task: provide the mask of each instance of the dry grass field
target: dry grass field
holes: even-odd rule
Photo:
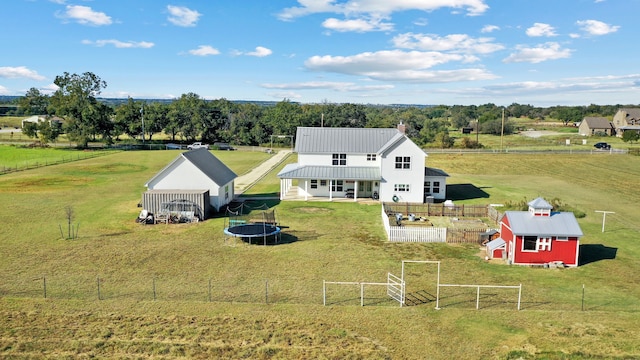
[[[635,189],[640,176],[640,157],[621,155],[430,154],[428,164],[450,173],[448,192],[456,203],[483,204],[542,197],[559,199],[588,214],[579,221],[585,233],[584,264],[576,269],[543,269],[492,264],[480,258],[478,244],[388,244],[380,223],[380,206],[345,203],[271,202],[285,233],[282,243],[267,247],[225,240],[223,216],[195,224],[141,226],[134,221],[145,182],[177,155],[176,151],[123,152],[0,176],[0,216],[3,222],[0,238],[0,358],[110,358],[393,359],[640,359],[640,261],[639,226],[634,217],[640,197]],[[399,276],[401,260],[441,260],[442,283],[523,285],[522,311],[516,311],[517,293],[512,290],[488,290],[481,293],[480,310],[476,310],[476,289],[441,289],[439,310],[435,310],[435,266],[413,264],[406,269],[407,289],[413,305],[400,308],[380,287],[366,287],[365,306],[361,307],[359,287],[328,287],[327,306],[322,306],[322,281],[384,282],[389,271]],[[267,155],[256,152],[214,152],[238,174],[247,171]],[[63,240],[59,228],[66,232],[65,206],[72,206],[78,239]],[[271,174],[249,192],[254,195],[278,192],[278,180]],[[606,232],[601,232],[602,218],[595,210],[615,211],[607,217]]]

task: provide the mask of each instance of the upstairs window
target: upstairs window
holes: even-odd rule
[[[411,169],[411,157],[407,157],[397,156],[395,158],[395,169]]]
[[[395,184],[394,187],[394,191],[397,192],[409,192],[410,190],[410,185],[408,184]]]
[[[346,166],[346,154],[332,154],[332,165],[335,166]]]

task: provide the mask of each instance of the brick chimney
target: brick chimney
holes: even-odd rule
[[[405,126],[401,120],[400,122],[397,126],[397,130],[402,133],[405,134],[406,130],[406,124]]]

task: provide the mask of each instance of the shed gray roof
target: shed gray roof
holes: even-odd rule
[[[148,184],[163,173],[176,162],[182,158],[190,162],[200,170],[204,174],[214,182],[220,186],[228,183],[238,177],[235,173],[210,152],[207,149],[201,148],[181,153],[176,159],[175,159],[159,172],[151,179],[146,183]]]
[[[607,118],[601,117],[585,117],[583,120],[587,125],[590,129],[608,129],[612,128],[612,124],[611,123]]]
[[[507,211],[505,214],[509,222],[510,227],[514,235],[531,236],[556,236],[579,237],[584,235],[573,213],[569,212],[561,212],[551,213],[551,216],[535,216],[527,211]]]
[[[297,164],[288,164],[276,175],[280,178],[291,179],[332,179],[355,180],[380,180],[381,178],[380,169],[375,167],[352,167],[330,166],[300,166]]]
[[[297,127],[295,151],[299,153],[338,153],[375,154],[380,153],[393,144],[406,136],[395,128],[342,128],[320,127]]]
[[[499,238],[492,240],[487,243],[486,244],[487,251],[490,252],[505,245],[505,240],[502,239],[502,238]]]
[[[549,210],[553,209],[552,205],[549,204],[546,200],[541,197],[538,197],[528,203],[528,206],[535,209],[549,209]]]

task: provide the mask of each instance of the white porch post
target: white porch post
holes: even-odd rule
[[[329,200],[332,201],[333,195],[333,181],[335,180],[331,179],[330,178],[329,189]]]
[[[359,181],[355,180],[354,185],[354,202],[357,201],[358,196],[357,195],[358,193]]]
[[[284,188],[284,182],[287,180],[285,179],[280,179],[280,200],[284,200],[284,193],[285,195]]]
[[[305,201],[309,200],[308,199],[308,184],[309,180],[307,179],[305,179]]]

